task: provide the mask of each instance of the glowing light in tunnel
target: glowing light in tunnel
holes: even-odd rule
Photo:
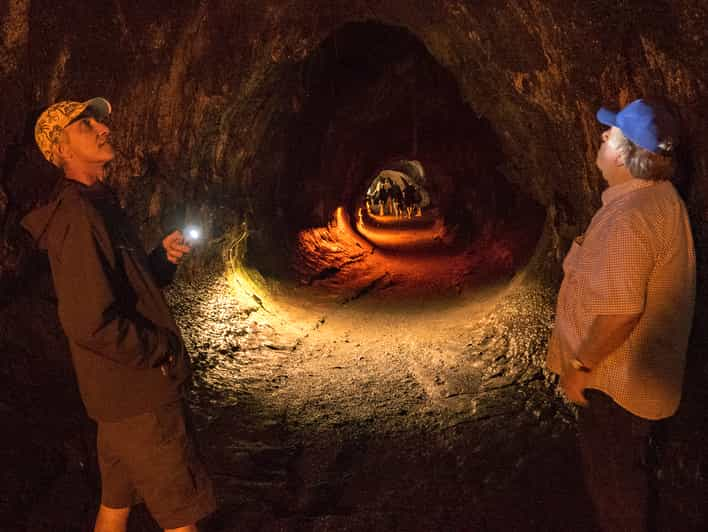
[[[410,248],[430,245],[436,242],[448,243],[449,235],[441,218],[430,218],[430,225],[419,227],[400,227],[387,223],[387,218],[369,214],[368,218],[374,220],[379,226],[368,225],[363,216],[356,221],[356,230],[372,244],[385,248]],[[393,221],[400,223],[401,219]]]
[[[338,206],[334,213],[330,224],[330,228],[335,230],[339,237],[344,240],[349,240],[354,242],[358,241],[361,243],[362,239],[353,229],[349,216],[343,206]]]
[[[228,285],[237,299],[243,298],[255,302],[265,310],[264,302],[267,294],[266,284],[264,279],[257,270],[245,266],[244,259],[249,231],[245,223],[242,223],[240,235],[231,238],[224,246],[223,256],[225,267],[225,276]]]
[[[341,232],[346,230],[345,229],[349,227],[348,219],[345,216],[344,207],[340,206],[336,209],[334,218],[337,229]]]
[[[427,225],[415,227],[399,227],[395,225],[406,221],[401,219],[392,220],[386,217],[380,217],[369,214],[365,217],[362,207],[358,209],[355,221],[355,229],[349,216],[344,208],[340,206],[335,211],[330,226],[330,232],[336,236],[340,243],[349,242],[353,244],[358,242],[360,246],[365,243],[383,248],[396,249],[424,247],[437,243],[447,243],[449,236],[442,220],[435,217],[429,218]],[[367,219],[376,221],[379,227],[367,225]]]

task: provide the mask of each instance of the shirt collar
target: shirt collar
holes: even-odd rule
[[[605,206],[622,196],[630,192],[653,185],[657,182],[637,178],[633,178],[628,181],[610,187],[603,192],[601,197],[603,206]]]

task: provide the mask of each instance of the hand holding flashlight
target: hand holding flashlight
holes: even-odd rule
[[[191,250],[190,242],[181,231],[176,230],[163,239],[162,244],[165,250],[167,259],[170,262],[174,264],[179,264],[185,254],[189,253]]]

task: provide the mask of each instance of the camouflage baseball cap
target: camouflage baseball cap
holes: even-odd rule
[[[54,104],[47,108],[39,117],[35,125],[35,140],[44,157],[51,163],[58,167],[58,161],[54,160],[54,153],[53,146],[59,142],[63,129],[88,109],[91,115],[100,121],[111,113],[111,105],[107,100],[101,97],[97,97],[84,102],[63,101]]]

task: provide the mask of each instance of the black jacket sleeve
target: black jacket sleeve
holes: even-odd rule
[[[166,252],[161,243],[152,250],[148,256],[149,263],[151,271],[159,287],[162,288],[169,284],[173,281],[177,269],[176,265],[167,260]]]

